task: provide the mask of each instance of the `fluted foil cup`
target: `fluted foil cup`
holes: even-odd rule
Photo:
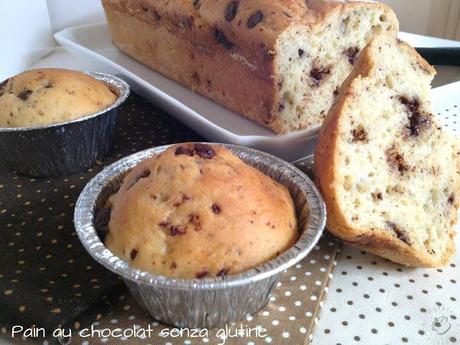
[[[129,87],[127,83],[116,77],[107,74],[95,72],[83,72],[86,74],[105,83],[118,97],[112,105],[98,112],[84,117],[61,123],[30,127],[0,128],[0,159],[13,170],[27,176],[40,177],[64,176],[79,172],[91,166],[98,160],[102,159],[111,149],[119,106],[126,100],[129,94]]]
[[[308,255],[319,239],[325,226],[326,218],[326,208],[321,196],[314,184],[306,175],[292,165],[272,155],[249,148],[225,144],[215,144],[205,143],[211,145],[219,145],[229,150],[245,162],[287,187],[294,201],[298,220],[299,239],[292,247],[271,261],[239,274],[229,275],[224,278],[176,279],[154,274],[130,267],[125,260],[115,255],[104,246],[95,227],[95,215],[104,205],[109,196],[119,187],[129,170],[143,160],[166,150],[170,145],[158,147],[139,152],[124,158],[107,167],[90,181],[83,190],[76,204],[74,219],[76,231],[84,247],[97,262],[113,272],[121,276],[138,303],[157,320],[176,327],[201,328],[209,328],[220,327],[229,322],[240,320],[247,314],[253,314],[266,305],[273,289],[285,270],[296,264]]]

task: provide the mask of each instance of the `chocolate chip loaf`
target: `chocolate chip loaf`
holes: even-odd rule
[[[228,108],[280,133],[297,130],[321,124],[337,93],[337,88],[350,73],[358,53],[371,38],[381,32],[395,33],[398,29],[398,22],[393,12],[387,6],[374,2],[322,0],[145,0],[102,0],[113,41],[122,51],[157,71]]]
[[[8,79],[0,84],[0,127],[23,127],[45,125],[69,121],[95,113],[109,106],[115,102],[118,96],[104,83],[81,72],[62,69],[45,68],[26,71]]]
[[[224,148],[214,145],[188,143],[173,146],[160,155],[143,161],[126,176],[120,189],[110,200],[112,209],[105,243],[108,248],[117,255],[124,258],[134,267],[153,273],[171,277],[190,278],[223,277],[250,269],[275,257],[291,247],[298,238],[297,223],[293,201],[287,189],[259,171],[247,165]]]
[[[328,229],[341,239],[398,263],[413,266],[436,267],[446,265],[455,252],[454,233],[460,201],[460,147],[459,142],[443,131],[433,113],[430,102],[430,83],[435,73],[434,69],[409,46],[393,37],[383,36],[373,40],[363,51],[352,74],[342,87],[336,104],[331,110],[323,126],[315,155],[316,177],[328,208]]]

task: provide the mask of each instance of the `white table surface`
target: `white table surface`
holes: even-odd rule
[[[444,293],[443,284],[447,287],[451,284],[460,284],[460,263],[440,271],[434,270],[412,270],[403,268],[347,245],[344,245],[337,259],[337,263],[328,290],[328,295],[322,307],[312,341],[313,345],[335,345],[362,344],[366,345],[405,344],[432,345],[460,344],[460,320],[449,318],[453,313],[460,314],[460,285],[456,285],[455,296]],[[108,72],[104,65],[76,57],[59,47],[55,51],[31,66],[31,68],[46,67],[55,67]],[[418,46],[460,46],[460,42],[455,42],[417,35],[401,33],[401,38]],[[439,86],[460,80],[460,67],[439,66],[433,86]],[[431,328],[435,318],[439,318],[444,328],[450,327],[449,331],[438,337]],[[460,134],[460,109],[456,123],[452,123]],[[12,344],[6,336],[2,335],[0,345]],[[424,299],[414,299],[421,292]]]

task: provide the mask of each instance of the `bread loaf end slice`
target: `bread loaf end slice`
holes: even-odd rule
[[[430,84],[435,74],[434,69],[410,46],[386,34],[373,39],[360,55],[352,73],[342,86],[336,104],[331,108],[321,132],[315,155],[315,165],[317,181],[327,204],[328,212],[328,229],[339,238],[395,262],[411,266],[430,267],[439,267],[447,264],[455,251],[454,237],[460,198],[460,148],[459,142],[443,131],[433,113],[430,100]]]

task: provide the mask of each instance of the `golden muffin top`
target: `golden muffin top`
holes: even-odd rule
[[[46,68],[48,69],[37,69],[26,71],[4,81],[0,85],[0,127],[24,127],[44,125],[65,122],[86,116],[108,107],[116,101],[117,95],[113,93],[105,83],[83,73],[71,70]]]
[[[226,149],[213,145],[187,143],[173,146],[161,154],[145,160],[132,169],[125,178],[119,191],[110,198],[111,214],[105,244],[115,254],[127,260],[131,266],[156,274],[172,277],[187,278],[221,277],[247,270],[274,258],[291,247],[298,238],[297,222],[293,201],[287,189],[261,172],[246,164]]]

